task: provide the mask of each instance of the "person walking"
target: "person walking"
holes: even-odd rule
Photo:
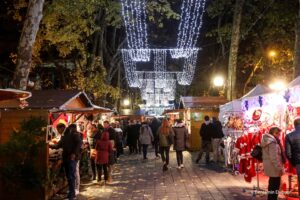
[[[300,195],[300,118],[296,118],[294,121],[294,125],[295,129],[294,131],[286,135],[285,140],[286,156],[290,163],[290,164],[296,168],[298,179],[298,187],[299,197]]]
[[[185,126],[185,125],[181,119],[179,119],[173,128],[174,134],[174,150],[176,151],[176,155],[178,167],[178,169],[180,169],[184,167],[183,162],[183,151],[186,150],[186,146],[188,139],[188,131]]]
[[[102,133],[107,132],[109,133],[109,141],[111,142],[113,151],[111,152],[109,156],[108,169],[108,176],[109,182],[112,182],[112,176],[113,166],[117,161],[116,149],[117,139],[117,135],[115,131],[110,125],[109,121],[104,121],[103,124],[104,129]]]
[[[58,124],[57,127],[58,132],[63,135],[58,143],[53,145],[49,145],[49,147],[53,149],[57,149],[62,148],[63,150],[63,164],[65,171],[68,183],[69,191],[67,197],[70,200],[72,200],[76,198],[75,187],[76,187],[75,183],[76,179],[76,168],[78,160],[80,160],[80,156],[82,141],[80,137],[80,135],[76,130],[76,126],[75,124],[71,124],[68,128],[63,124]]]
[[[138,134],[136,129],[136,125],[134,121],[130,119],[129,124],[127,128],[127,144],[129,147],[129,153],[131,154],[136,153],[138,152],[137,145]]]
[[[167,119],[163,119],[162,121],[162,125],[158,128],[157,134],[159,139],[159,146],[161,157],[162,160],[164,164],[163,167],[163,171],[167,171],[168,170],[169,160],[169,156],[170,146],[173,144],[174,140],[174,133],[172,128],[171,128]]]
[[[117,158],[122,154],[124,153],[123,148],[123,131],[120,127],[120,123],[117,121],[116,123],[112,124],[112,126],[114,129],[116,133],[117,140],[116,147],[117,154]]]
[[[160,127],[160,123],[158,119],[157,118],[153,118],[153,120],[151,122],[150,127],[152,131],[154,138],[153,144],[155,151],[156,158],[157,157],[159,157],[159,136],[157,132],[158,128]]]
[[[96,164],[95,160],[96,156],[95,146],[98,139],[99,140],[101,137],[101,135],[99,131],[98,130],[97,125],[90,123],[87,126],[87,140],[89,145],[90,153],[90,163],[92,171],[92,180],[96,180]]]
[[[220,162],[220,145],[224,136],[222,128],[222,124],[221,123],[216,117],[212,117],[213,132],[212,139],[213,157],[214,162],[216,163]]]
[[[264,134],[261,141],[263,164],[264,168],[264,172],[266,176],[269,176],[268,195],[268,200],[277,200],[278,196],[279,186],[280,188],[281,177],[284,171],[284,164],[285,160],[283,150],[279,139],[281,130],[277,127],[272,127],[269,131],[269,133]]]
[[[101,182],[102,174],[102,170],[104,173],[104,180],[105,180],[104,184],[106,184],[108,180],[109,176],[108,168],[109,160],[109,156],[113,151],[112,145],[109,139],[109,133],[108,131],[104,131],[101,136],[101,139],[96,142],[96,144],[95,148],[97,153],[96,158],[97,170],[98,174],[97,181],[100,182]]]
[[[213,131],[213,126],[210,120],[209,116],[205,116],[204,119],[205,120],[204,123],[202,123],[200,130],[200,136],[202,140],[202,145],[200,151],[196,160],[196,164],[197,162],[198,164],[201,159],[204,152],[206,153],[206,158],[205,156],[206,164],[209,164],[210,160],[210,155],[209,157],[211,147]]]
[[[140,121],[136,121],[134,126],[134,130],[135,140],[137,145],[136,149],[136,153],[137,153],[141,154],[142,152],[142,145],[139,140],[140,131],[141,125]]]
[[[139,140],[142,146],[143,152],[143,158],[144,160],[148,159],[147,156],[147,152],[148,146],[152,143],[154,139],[151,129],[147,123],[148,122],[143,122],[141,127],[140,129]]]

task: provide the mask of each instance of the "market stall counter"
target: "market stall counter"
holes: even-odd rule
[[[65,118],[68,123],[72,123],[87,115],[109,115],[113,112],[109,109],[100,107],[93,104],[84,92],[73,90],[41,90],[39,91],[31,91],[32,97],[28,99],[28,106],[24,108],[20,108],[18,99],[13,99],[2,104],[0,103],[0,126],[1,130],[0,137],[0,147],[17,141],[22,144],[21,140],[27,133],[29,139],[37,143],[35,156],[32,156],[32,160],[28,160],[28,167],[33,169],[28,172],[38,172],[35,174],[31,174],[31,179],[36,178],[37,187],[27,188],[18,186],[17,182],[21,181],[16,178],[6,179],[0,180],[0,196],[6,199],[21,199],[25,195],[32,199],[48,199],[56,192],[66,186],[66,182],[64,173],[61,169],[61,150],[55,151],[50,151],[48,147],[50,140],[54,139],[55,125],[59,119]],[[15,166],[18,160],[9,158],[8,156],[0,155],[1,163],[6,163],[5,167],[11,162],[11,166]],[[23,179],[29,174],[19,172],[19,179]],[[13,154],[19,154],[19,152],[13,152]],[[0,164],[2,169],[5,166]],[[2,178],[6,174],[1,174]],[[10,187],[13,183],[14,187]],[[10,133],[15,132],[14,135]],[[19,188],[17,191],[15,188]]]
[[[189,150],[195,151],[200,149],[202,144],[202,143],[199,132],[201,124],[204,122],[204,116],[207,115],[211,118],[212,117],[218,117],[219,113],[219,106],[228,102],[224,97],[202,96],[204,97],[181,97],[180,105],[180,109],[184,109],[183,114],[183,119],[188,129],[190,135],[189,140],[190,144],[190,148]]]

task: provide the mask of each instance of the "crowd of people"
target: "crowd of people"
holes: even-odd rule
[[[173,128],[167,119],[159,120],[155,118],[150,121],[141,122],[134,120],[130,120],[127,124],[117,121],[113,123],[106,121],[99,123],[99,121],[78,122],[74,124],[67,125],[65,121],[59,122],[56,126],[57,133],[60,135],[60,140],[56,143],[52,143],[48,146],[53,149],[63,148],[63,165],[67,179],[69,189],[67,199],[74,199],[79,194],[80,176],[90,177],[92,181],[98,181],[102,186],[112,182],[112,172],[114,164],[117,162],[119,156],[124,155],[124,149],[127,145],[129,149],[129,155],[141,154],[144,161],[148,160],[148,150],[149,146],[153,146],[156,158],[161,158],[163,163],[163,171],[168,171],[170,146],[174,144],[174,149],[176,153],[178,169],[183,168],[183,156],[182,152],[188,148],[188,132],[182,120],[177,120]]]
[[[119,122],[111,123],[105,120],[103,123],[93,122],[88,122],[84,127],[82,123],[72,124],[68,126],[64,123],[58,123],[56,128],[61,137],[57,144],[50,144],[50,148],[56,149],[63,148],[63,164],[68,182],[69,188],[68,199],[74,199],[79,192],[80,180],[80,176],[88,175],[91,170],[91,181],[97,181],[102,185],[109,184],[112,180],[112,174],[113,166],[124,152],[124,147],[129,146],[129,155],[136,154],[141,154],[141,158],[146,161],[148,158],[148,148],[152,145],[157,158],[161,157],[162,162],[162,171],[168,171],[170,160],[169,154],[171,145],[176,152],[177,166],[178,170],[183,168],[183,152],[189,148],[189,135],[186,127],[182,120],[177,120],[175,124],[171,125],[168,119],[159,120],[154,118],[152,121],[141,122],[132,120],[125,125]],[[295,127],[295,131],[287,135],[285,139],[285,151],[280,142],[280,138],[281,129],[277,127],[270,128],[269,132],[264,134],[261,141],[262,155],[262,160],[264,167],[265,175],[269,177],[268,199],[277,199],[282,174],[284,173],[284,164],[287,158],[296,169],[299,178],[300,176],[300,119],[296,119],[294,123]],[[220,155],[220,149],[222,145],[222,139],[224,136],[221,123],[214,117],[210,120],[209,116],[205,116],[199,132],[202,142],[201,149],[195,161],[198,164],[205,152],[205,160],[206,164],[221,162]],[[210,159],[211,148],[213,151],[213,160]]]

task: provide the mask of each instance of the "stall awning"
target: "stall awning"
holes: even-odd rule
[[[180,108],[185,108],[183,109],[192,108],[218,108],[219,106],[228,102],[228,100],[223,97],[214,97],[210,96],[196,97],[189,96],[185,97],[181,97]]]
[[[262,95],[273,92],[271,89],[260,84],[259,84],[255,87],[245,95],[240,99],[242,99],[254,97]]]
[[[287,86],[287,88],[300,87],[300,76],[297,77],[297,78],[290,82]]]
[[[15,99],[17,99],[24,100],[30,97],[31,97],[31,92],[19,90],[13,89],[0,89],[0,101]]]

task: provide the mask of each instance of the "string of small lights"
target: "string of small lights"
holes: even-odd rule
[[[130,87],[140,88],[142,97],[146,102],[147,106],[167,105],[169,100],[175,100],[176,85],[177,83],[181,85],[191,85],[194,75],[197,61],[198,49],[196,45],[200,32],[204,10],[206,0],[183,0],[181,11],[181,20],[178,28],[177,43],[176,48],[156,49],[149,48],[148,41],[146,18],[146,0],[121,0],[123,18],[127,37],[128,49],[122,49],[122,55],[125,71],[126,78]],[[183,70],[174,72],[167,71],[167,56],[169,53],[172,59],[184,58]],[[137,71],[137,64],[141,62],[150,62],[153,56],[153,67],[152,71]]]

